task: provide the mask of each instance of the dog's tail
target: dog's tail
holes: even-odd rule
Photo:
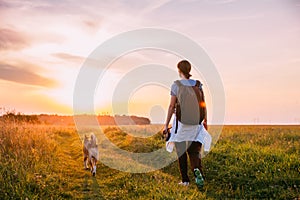
[[[92,133],[91,136],[91,144],[93,147],[97,145],[97,139],[94,133]]]

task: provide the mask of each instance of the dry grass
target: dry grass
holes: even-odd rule
[[[24,125],[20,126],[2,122],[0,133],[0,158],[1,162],[0,169],[1,174],[0,183],[1,186],[0,191],[1,198],[19,198],[27,196],[33,198],[34,196],[39,194],[48,187],[47,179],[51,174],[53,167],[53,163],[57,162],[56,156],[57,150],[57,145],[53,138],[53,134],[49,134],[46,127],[33,127],[29,125]]]
[[[207,179],[203,191],[199,192],[193,183],[187,188],[177,186],[180,180],[178,165],[175,161],[163,169],[148,173],[135,174],[118,171],[98,163],[98,169],[96,177],[92,177],[89,172],[83,170],[81,142],[74,127],[58,126],[26,125],[28,124],[17,125],[9,122],[0,121],[0,186],[0,199],[72,199],[76,198],[85,199],[220,199],[224,198],[245,199],[258,199],[262,198],[283,199],[295,199],[300,198],[300,163],[299,159],[300,151],[300,126],[225,126],[222,135],[214,148],[203,160]],[[147,131],[149,127],[138,127],[137,131],[131,127],[127,127],[126,131],[111,126],[105,130],[105,135],[122,149],[133,152],[149,152],[163,146],[164,143],[157,134],[149,138],[135,138],[134,135]],[[127,130],[134,133],[128,135]]]

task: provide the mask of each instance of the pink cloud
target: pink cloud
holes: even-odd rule
[[[16,31],[9,29],[0,29],[0,50],[17,50],[30,46],[30,39],[25,35]]]
[[[72,62],[82,62],[87,58],[80,56],[74,55],[66,53],[58,52],[60,53],[53,53],[52,56],[53,56],[60,59]]]
[[[36,67],[31,64],[26,63],[28,64],[25,66],[18,66],[5,63],[0,63],[0,79],[13,82],[30,85],[46,87],[54,87],[58,85],[58,84],[55,80],[44,77],[40,75],[32,70],[30,70],[31,68]]]

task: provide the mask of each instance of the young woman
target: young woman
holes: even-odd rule
[[[179,166],[182,180],[179,184],[184,186],[188,186],[190,181],[188,176],[187,163],[187,154],[190,160],[191,168],[195,176],[196,183],[199,188],[203,186],[203,172],[201,162],[201,157],[200,153],[202,144],[198,141],[197,136],[199,131],[200,125],[198,124],[194,125],[190,125],[184,124],[179,121],[175,124],[176,118],[175,116],[173,124],[171,131],[172,136],[170,140],[175,143],[176,152],[178,156]],[[179,83],[174,82],[171,88],[171,100],[169,105],[168,112],[165,124],[164,131],[165,133],[168,129],[168,127],[173,114],[175,113],[176,104],[178,101],[178,94],[179,88],[178,84],[181,84],[185,86],[195,86],[197,81],[190,78],[191,64],[185,60],[181,60],[177,65],[179,75],[181,79]],[[203,122],[206,129],[206,107],[205,109],[205,117]],[[202,85],[201,83],[197,89],[202,90]]]

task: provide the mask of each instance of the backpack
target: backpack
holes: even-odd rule
[[[201,122],[205,119],[206,115],[206,110],[204,96],[203,90],[199,88],[199,87],[201,83],[197,79],[195,86],[186,86],[182,84],[178,79],[175,83],[178,87],[178,92],[177,96],[176,109],[175,114],[176,112],[176,126],[175,133],[177,133],[178,123],[179,120],[182,124],[193,125],[201,124]]]

